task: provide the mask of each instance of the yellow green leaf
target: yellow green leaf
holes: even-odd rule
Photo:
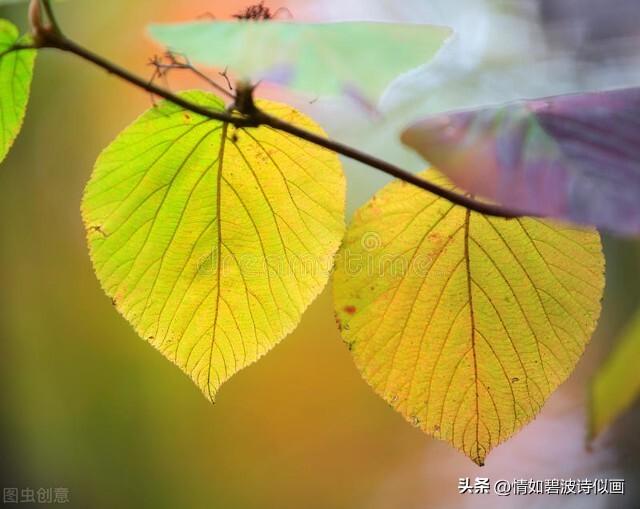
[[[7,20],[0,19],[0,162],[5,158],[17,136],[22,125],[27,106],[33,74],[33,69],[37,50],[30,50],[10,51],[13,46],[20,41],[18,29]]]
[[[93,265],[104,290],[139,334],[187,373],[211,400],[223,382],[272,348],[297,325],[303,311],[324,287],[344,232],[344,178],[338,158],[332,153],[266,127],[243,130],[187,112],[169,103],[161,103],[133,123],[100,155],[81,204]],[[316,133],[323,133],[317,125],[291,107],[261,100],[259,106],[273,115]],[[188,92],[182,96],[209,109],[223,111],[224,105],[219,98],[204,92]]]
[[[334,297],[338,322],[358,368],[368,383],[404,417],[430,435],[447,441],[482,466],[489,451],[519,430],[536,415],[551,392],[570,375],[597,323],[604,282],[604,262],[598,233],[534,219],[507,220],[485,217],[401,182],[393,182],[356,213],[337,261],[334,283]],[[450,183],[433,169],[422,174],[424,178],[453,189]]]
[[[637,312],[622,334],[621,338],[613,351],[593,379],[590,392],[589,439],[593,439],[606,428],[632,405],[640,393],[640,371],[637,364],[640,357],[640,312]]]

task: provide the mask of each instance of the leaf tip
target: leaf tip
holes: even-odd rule
[[[477,466],[481,467],[485,466],[486,457],[489,451],[481,444],[477,442],[471,451],[463,451],[467,457],[473,461]],[[489,446],[489,450],[492,448]]]

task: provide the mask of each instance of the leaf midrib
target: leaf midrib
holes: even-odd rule
[[[478,370],[476,340],[475,334],[476,332],[472,291],[472,283],[470,263],[469,243],[471,210],[467,209],[465,214],[464,235],[464,252],[467,282],[467,287],[470,316],[471,338],[471,346],[473,357],[475,392],[475,411],[476,415],[475,436],[476,460],[482,467],[483,463],[480,459],[479,442],[479,420],[480,422],[479,405]]]
[[[217,284],[216,300],[210,347],[207,377],[207,391],[210,399],[213,401],[213,395],[211,391],[211,373],[212,357],[219,312],[220,299],[221,265],[222,233],[222,224],[220,220],[222,195],[222,189],[221,184],[228,125],[227,123],[223,123],[218,161],[216,204],[217,240],[217,268],[216,272]]]

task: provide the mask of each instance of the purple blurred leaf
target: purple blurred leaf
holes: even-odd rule
[[[582,224],[595,225],[621,234],[640,234],[640,87],[611,91],[561,96],[509,104],[497,107],[439,115],[418,121],[403,132],[402,140],[452,179],[457,185],[473,194],[495,201],[525,214],[549,216]]]

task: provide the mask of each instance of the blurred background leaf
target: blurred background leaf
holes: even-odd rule
[[[640,392],[640,371],[637,366],[640,358],[640,313],[636,313],[621,335],[606,361],[597,372],[591,384],[589,414],[590,421],[589,428],[589,438],[594,439],[615,420],[631,407]]]
[[[407,127],[401,136],[402,141],[443,172],[464,190],[525,214],[547,217],[589,226],[594,225],[619,234],[640,235],[640,173],[637,168],[640,157],[640,87],[557,96],[518,102],[493,107],[450,112],[424,118]]]
[[[415,24],[352,22],[324,23],[301,23],[272,21],[266,22],[217,21],[162,25],[152,25],[149,29],[152,36],[171,51],[185,56],[196,64],[205,64],[228,70],[242,79],[273,81],[314,96],[339,95],[348,92],[361,95],[368,101],[377,101],[380,94],[391,81],[399,75],[428,62],[452,33],[445,27]]]

